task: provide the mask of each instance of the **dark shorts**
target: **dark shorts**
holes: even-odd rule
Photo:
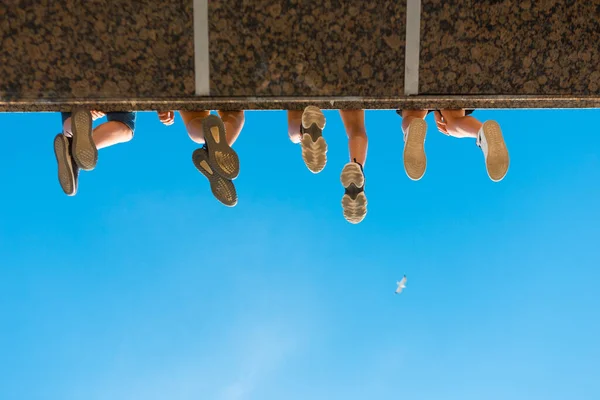
[[[469,110],[465,110],[465,116],[471,115],[475,110],[473,109]],[[401,116],[402,116],[402,110],[396,110],[396,113]],[[433,112],[438,110],[428,110],[427,115]]]
[[[110,112],[106,113],[107,121],[117,121],[122,123],[129,127],[134,134],[135,130],[136,112]],[[71,117],[71,113],[61,113],[63,127],[66,120]]]

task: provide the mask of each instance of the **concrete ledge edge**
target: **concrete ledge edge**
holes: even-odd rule
[[[432,95],[385,98],[355,97],[242,97],[228,98],[206,97],[154,98],[56,99],[10,99],[0,98],[0,112],[46,112],[69,111],[77,107],[83,107],[105,111],[127,111],[132,110],[141,111],[164,110],[196,110],[200,109],[213,110],[217,109],[226,110],[295,110],[302,109],[308,105],[315,105],[323,109],[428,109],[451,108],[482,109],[521,109],[600,108],[600,96],[553,96],[475,95],[462,96]]]

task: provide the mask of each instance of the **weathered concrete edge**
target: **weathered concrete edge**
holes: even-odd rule
[[[196,110],[200,109],[213,110],[263,110],[302,109],[308,105],[315,105],[323,109],[429,109],[452,108],[481,109],[527,109],[600,108],[600,96],[500,96],[496,95],[484,96],[420,96],[385,98],[345,97],[266,97],[220,98],[197,97],[183,98],[160,98],[98,99],[30,99],[12,100],[0,99],[0,112],[46,112],[69,111],[77,107],[83,107],[105,111],[121,111],[136,110],[140,111],[163,110]]]

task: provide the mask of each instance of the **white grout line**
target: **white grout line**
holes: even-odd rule
[[[194,32],[195,74],[196,96],[210,96],[210,66],[209,43],[208,8],[208,0],[193,0],[193,14]]]
[[[407,0],[406,29],[405,64],[405,80],[404,85],[405,91],[405,95],[417,95],[419,90],[419,69],[420,47],[420,31],[421,9],[421,0]]]

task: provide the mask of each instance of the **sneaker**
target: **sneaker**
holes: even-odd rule
[[[405,171],[409,178],[415,181],[420,180],[423,176],[425,172],[427,163],[424,145],[427,129],[427,125],[425,121],[421,119],[415,119],[410,124],[404,135],[405,145],[403,154]]]
[[[477,144],[483,151],[485,159],[487,173],[491,180],[495,182],[501,181],[507,173],[509,166],[509,157],[508,152],[499,124],[495,121],[486,121],[478,133]]]
[[[344,216],[347,221],[354,224],[358,224],[365,218],[367,211],[367,199],[364,191],[365,179],[362,165],[355,161],[347,164],[344,167],[341,174],[341,182],[345,189],[345,193],[342,199],[342,204]]]
[[[71,144],[69,139],[62,133],[56,136],[54,140],[54,151],[58,167],[58,177],[62,190],[69,196],[73,196],[77,193],[78,183],[78,165],[73,161],[70,150]]]
[[[302,153],[302,157],[306,165],[310,171],[316,174],[323,170],[327,161],[327,144],[322,134],[326,121],[323,112],[318,108],[314,106],[307,106],[302,115],[302,119],[301,132],[302,136],[301,141]]]
[[[209,154],[207,149],[204,147],[198,149],[193,152],[192,159],[195,166],[209,181],[212,192],[216,199],[225,205],[231,207],[235,206],[237,203],[237,195],[235,187],[232,180],[226,178],[219,174],[209,161]]]
[[[78,109],[71,115],[71,122],[73,138],[72,147],[72,154],[73,158],[79,167],[84,170],[89,171],[94,169],[97,163],[98,157],[98,152],[92,136],[92,118],[91,114],[88,110]]]
[[[202,126],[205,140],[209,163],[216,174],[228,180],[232,180],[238,177],[240,168],[240,164],[238,155],[230,146],[227,142],[225,127],[221,119],[214,115],[210,115],[202,121]]]

